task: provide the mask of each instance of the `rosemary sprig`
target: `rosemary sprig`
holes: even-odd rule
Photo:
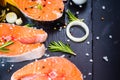
[[[52,41],[48,47],[49,50],[53,52],[60,52],[58,51],[62,52],[69,53],[73,55],[76,55],[72,50],[68,44],[64,44],[63,42],[59,41],[57,42],[53,41],[53,43]]]
[[[0,47],[0,51],[3,52],[8,52],[10,50],[6,48],[8,46],[14,43],[13,41],[8,41],[6,42],[2,45]]]
[[[82,21],[84,21],[84,19],[79,19],[73,15],[71,11],[68,9],[66,12],[69,18],[70,22],[77,20]]]

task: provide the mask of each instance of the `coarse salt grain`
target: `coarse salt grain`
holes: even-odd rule
[[[96,38],[97,40],[101,38],[99,37],[98,35]]]
[[[38,60],[39,59],[35,59],[36,63]]]
[[[48,48],[45,48],[46,51]]]
[[[84,54],[87,56],[89,56],[89,53]]]
[[[107,8],[104,6],[102,6],[102,9],[105,10]]]
[[[70,2],[70,5],[72,5],[72,2]]]
[[[13,29],[13,27],[10,27],[10,29]]]
[[[82,8],[82,5],[79,5],[80,8]]]
[[[33,65],[33,61],[32,63],[29,64]]]
[[[10,70],[12,70],[12,67],[10,67]]]
[[[79,11],[76,11],[76,14],[79,14]]]
[[[48,80],[52,80],[49,76],[48,79]]]
[[[86,78],[88,76],[84,75],[83,78]]]
[[[89,40],[88,42],[87,40],[87,44],[90,44]]]
[[[12,64],[11,67],[14,67],[14,64]]]
[[[112,39],[112,35],[108,35],[110,36],[108,37]]]
[[[42,60],[45,62],[48,60],[44,59]]]
[[[44,56],[49,57],[51,55],[47,54],[44,54]]]
[[[6,65],[4,64],[0,65],[3,67]]]
[[[88,74],[89,76],[93,74],[91,73],[90,71]]]
[[[103,58],[107,63],[109,61],[107,56],[103,56]]]
[[[59,56],[63,58],[64,57],[65,57],[64,53],[63,55]]]
[[[71,40],[67,39],[67,43],[68,42]]]
[[[60,27],[59,30],[60,32],[62,29],[62,27]]]
[[[93,62],[93,59],[88,60],[91,62]]]
[[[51,2],[48,2],[48,4],[51,4]]]

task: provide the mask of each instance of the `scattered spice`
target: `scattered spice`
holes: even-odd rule
[[[27,10],[27,8],[24,9]]]
[[[43,7],[47,6],[45,5],[44,3]]]
[[[42,66],[42,69],[46,68],[44,67],[46,66]]]
[[[104,17],[101,17],[101,20],[104,21]]]
[[[59,8],[60,11],[63,9]]]

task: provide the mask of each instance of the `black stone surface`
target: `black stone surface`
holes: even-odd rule
[[[72,41],[67,41],[69,40],[65,32],[65,28],[62,28],[61,32],[60,30],[59,32],[59,28],[64,26],[65,23],[68,23],[68,18],[64,11],[64,13],[63,17],[55,21],[49,22],[41,22],[32,20],[26,17],[21,13],[19,11],[15,12],[21,17],[21,15],[24,22],[24,24],[22,25],[29,23],[35,24],[33,25],[38,28],[43,28],[49,35],[47,40],[45,43],[46,47],[48,47],[49,43],[52,41],[62,41],[69,44],[73,50],[77,55],[75,56],[70,55],[65,53],[59,52],[54,52],[54,53],[47,50],[46,53],[47,54],[51,56],[59,56],[63,55],[77,66],[83,74],[84,80],[120,80],[120,71],[119,67],[120,61],[120,36],[120,21],[119,0],[87,0],[87,3],[81,6],[83,7],[76,6],[71,0],[67,0],[69,1],[65,2],[65,12],[68,8],[69,9],[71,10],[73,14],[79,18],[84,18],[85,20],[84,22],[88,25],[90,32],[89,36],[85,41],[80,43],[76,43]],[[0,58],[0,80],[10,80],[11,75],[17,70],[24,66],[25,65],[35,60],[21,62],[17,63],[13,63],[5,62],[3,58]],[[74,34],[72,35],[80,36],[84,34],[84,33],[81,29],[77,27],[73,27],[70,31]],[[108,62],[103,59],[104,55],[108,57]],[[13,6],[12,8],[10,7],[10,10],[13,11],[16,9]],[[46,56],[44,56],[39,59],[46,58]],[[102,9],[102,6],[105,6],[105,9]],[[90,56],[86,56],[86,53],[90,54],[88,55]],[[92,61],[94,62],[90,62],[90,59],[94,60]],[[10,69],[12,65],[15,65],[11,68],[13,69]],[[79,14],[76,14],[76,12],[79,12]],[[100,39],[96,39],[97,36]],[[100,19],[103,17],[103,20]],[[2,66],[4,63],[4,67]],[[8,5],[9,8],[10,5]],[[57,28],[56,29],[56,30],[53,29]]]

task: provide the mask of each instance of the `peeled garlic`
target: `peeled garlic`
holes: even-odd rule
[[[21,18],[18,19],[14,22],[18,25],[21,25],[23,22]]]

